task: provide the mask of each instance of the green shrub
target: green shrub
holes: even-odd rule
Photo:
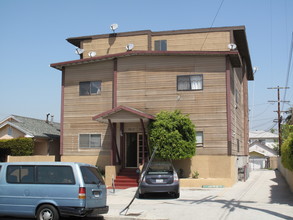
[[[157,147],[156,156],[158,158],[176,160],[181,159],[190,158],[195,155],[196,145],[196,137],[195,126],[187,115],[183,115],[179,110],[172,111],[174,112],[162,111],[156,115],[156,120],[150,123],[149,128],[149,135],[150,145],[152,149]]]
[[[34,143],[33,139],[29,138],[15,138],[17,139],[4,140],[0,140],[0,149],[4,152],[11,155],[12,156],[29,156],[33,154],[34,144]]]
[[[292,171],[293,171],[293,133],[290,133],[287,138],[282,145],[281,150],[282,159],[281,160],[284,167]]]

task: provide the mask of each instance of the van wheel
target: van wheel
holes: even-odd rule
[[[47,204],[49,205],[42,205],[38,208],[37,213],[37,220],[59,220],[59,214],[57,210],[54,206]]]

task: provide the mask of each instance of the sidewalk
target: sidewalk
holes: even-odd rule
[[[181,188],[179,200],[165,195],[153,195],[143,199],[135,199],[129,210],[122,215],[118,214],[131,202],[137,188],[131,188],[123,190],[117,190],[114,194],[112,190],[108,190],[108,204],[110,208],[108,214],[103,215],[105,220],[123,219],[130,220],[144,220],[189,219],[205,220],[214,219],[263,219],[267,220],[274,219],[293,219],[293,195],[289,190],[288,186],[278,171],[271,171],[265,170],[261,171],[256,171],[252,172],[249,179],[245,182],[239,182],[230,188]]]

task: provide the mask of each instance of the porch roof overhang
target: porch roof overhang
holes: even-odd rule
[[[98,121],[105,123],[108,123],[110,119],[112,123],[117,123],[136,122],[140,122],[140,120],[147,122],[147,121],[155,119],[155,116],[146,113],[141,111],[134,108],[124,106],[120,105],[120,106],[114,108],[110,110],[104,112],[93,117],[92,119]]]

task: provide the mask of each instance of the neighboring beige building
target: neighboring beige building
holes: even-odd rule
[[[274,158],[278,156],[278,135],[273,133],[260,130],[261,131],[250,131],[249,134],[249,146],[250,166],[252,170],[254,170],[267,168],[271,168],[270,159],[270,158]]]
[[[148,152],[147,141],[147,132],[148,122],[155,119],[155,115],[163,110],[171,110],[180,109],[182,113],[188,114],[196,127],[197,133],[197,155],[190,160],[176,161],[176,167],[184,170],[184,176],[189,177],[194,170],[198,171],[201,178],[224,178],[229,179],[231,185],[237,181],[237,172],[239,167],[245,167],[248,163],[248,80],[253,80],[253,73],[244,26],[213,28],[155,32],[149,31],[140,31],[77,37],[66,39],[73,45],[82,49],[79,60],[50,64],[62,72],[61,141],[61,152],[63,160],[86,160],[90,158],[100,166],[118,165],[123,168],[138,168],[145,160]]]
[[[60,124],[47,119],[48,120],[42,120],[26,117],[14,115],[11,115],[0,122],[0,139],[9,139],[18,138],[22,137],[33,138],[34,142],[34,155],[55,155],[58,161],[60,154]]]

